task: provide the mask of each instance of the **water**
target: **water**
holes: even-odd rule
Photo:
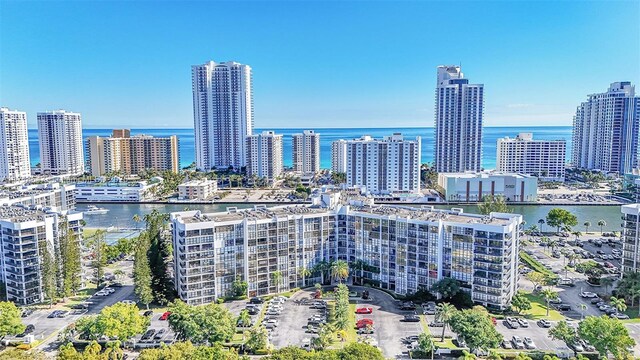
[[[321,136],[321,168],[331,168],[331,143],[336,140],[358,138],[364,135],[370,135],[376,138],[380,138],[396,132],[400,132],[407,137],[421,136],[422,144],[422,163],[433,162],[434,142],[434,128],[326,128],[324,129],[315,129]],[[507,136],[514,138],[519,132],[532,132],[535,139],[553,140],[562,139],[567,140],[567,158],[571,152],[571,144],[572,126],[562,127],[485,127],[483,142],[483,168],[488,169],[495,168],[497,139]],[[146,134],[161,137],[177,135],[179,139],[179,151],[181,167],[189,166],[195,159],[194,148],[194,136],[193,129],[183,129],[131,129],[132,134]],[[270,129],[257,129],[253,131],[272,130],[283,135],[284,166],[292,166],[291,134],[302,132],[303,129],[286,129],[272,128]],[[38,138],[36,129],[29,129],[29,140],[31,160],[32,165],[38,164],[39,160]],[[111,135],[111,129],[83,129],[83,136],[107,136]]]
[[[100,206],[111,210],[107,215],[84,215],[88,227],[108,227],[113,226],[121,228],[134,228],[143,225],[133,222],[132,217],[136,214],[142,216],[156,209],[161,212],[169,212],[182,211],[187,207],[191,210],[200,210],[204,212],[210,212],[225,211],[227,207],[233,206],[244,208],[254,206],[247,203],[221,204],[199,205],[179,204],[101,204]],[[577,230],[584,232],[582,224],[586,221],[590,221],[592,225],[590,231],[600,230],[595,224],[600,220],[605,220],[607,224],[603,229],[609,231],[620,231],[621,217],[620,206],[563,206],[541,205],[517,205],[512,207],[514,213],[522,214],[528,226],[537,223],[539,219],[543,219],[552,208],[564,208],[577,216],[578,222]],[[448,209],[452,207],[460,207],[469,213],[477,213],[477,206],[472,205],[462,206],[440,205],[436,208]],[[78,209],[83,209],[84,205],[79,205]],[[545,225],[545,230],[549,229]]]

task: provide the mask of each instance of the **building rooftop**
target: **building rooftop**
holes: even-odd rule
[[[268,208],[263,205],[256,205],[252,209],[238,209],[235,207],[229,207],[226,212],[204,214],[199,211],[193,211],[176,213],[172,214],[180,217],[184,223],[194,223],[212,221],[220,222],[241,220],[246,218],[253,220],[258,220],[269,219],[294,215],[311,214],[320,214],[328,212],[326,208],[306,206],[302,205],[277,207]]]
[[[535,178],[535,176],[524,174],[519,173],[503,172],[493,171],[477,172],[469,171],[471,172],[449,173],[439,173],[439,175],[449,178],[453,177],[456,178],[462,178],[466,179],[477,178],[484,178],[505,176],[519,178]]]
[[[511,224],[514,218],[521,216],[517,214],[513,214],[493,213],[489,215],[471,214],[465,214],[462,209],[456,208],[449,210],[436,209],[431,206],[415,207],[380,205],[373,205],[373,206],[351,207],[354,212],[365,213],[398,218],[412,219],[429,222],[444,221],[460,223],[496,225],[502,226]]]

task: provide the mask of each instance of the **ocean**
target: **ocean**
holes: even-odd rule
[[[324,128],[314,129],[321,137],[321,168],[331,168],[331,143],[336,140],[358,138],[364,135],[369,135],[375,138],[379,138],[398,132],[409,138],[421,137],[422,145],[422,163],[432,162],[434,157],[434,128],[424,127],[412,128]],[[483,142],[483,161],[482,166],[486,169],[495,169],[497,139],[508,136],[514,138],[519,132],[532,132],[535,139],[553,140],[562,139],[567,140],[567,158],[571,152],[571,145],[572,127],[568,126],[556,127],[534,127],[485,127]],[[195,160],[194,147],[194,134],[193,129],[184,128],[170,129],[156,129],[131,129],[132,134],[145,134],[160,137],[164,136],[177,135],[179,139],[179,151],[181,168],[189,165]],[[291,134],[302,132],[303,128],[270,128],[268,129],[254,129],[254,132],[260,132],[264,130],[271,130],[283,135],[284,166],[292,166],[292,146]],[[29,142],[31,162],[32,166],[39,163],[39,154],[37,129],[29,129]],[[111,135],[111,129],[83,129],[83,137]]]

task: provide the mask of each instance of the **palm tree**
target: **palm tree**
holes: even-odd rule
[[[364,268],[365,268],[367,264],[362,260],[361,259],[357,259],[350,264],[350,267],[354,270],[358,270],[359,272],[360,284],[363,285],[364,281]]]
[[[276,271],[272,273],[271,272],[271,276],[272,282],[276,284],[276,292],[280,293],[280,283],[283,277],[282,272],[280,271]]]
[[[543,227],[545,223],[546,223],[544,219],[540,219],[539,218],[538,223],[540,226],[541,232],[543,231]]]
[[[324,277],[325,273],[329,267],[329,265],[326,261],[322,260],[322,261],[316,263],[313,268],[312,272],[315,273],[319,273],[321,278],[321,284],[324,284]]]
[[[585,227],[585,233],[588,233],[588,230],[591,225],[592,224],[588,221],[584,222],[583,224]]]
[[[251,316],[247,310],[245,309],[243,309],[239,314],[237,322],[238,324],[243,326],[243,327],[247,326],[251,324]]]
[[[303,285],[306,286],[306,278],[310,276],[312,274],[309,268],[303,266],[303,267],[299,269],[299,277],[300,275],[303,279]]]
[[[576,242],[582,234],[580,231],[573,231],[575,232],[572,232],[572,235],[576,236],[575,237]]]
[[[620,312],[623,312],[627,310],[627,306],[625,302],[624,298],[611,297],[610,300],[610,305]]]
[[[584,320],[584,312],[587,308],[587,305],[583,303],[580,303],[579,305],[581,316],[581,320]]]
[[[608,277],[605,277],[600,279],[600,285],[601,285],[605,287],[605,293],[608,293],[608,287],[612,285],[614,281],[612,278]]]
[[[341,283],[346,279],[348,278],[349,274],[349,267],[347,262],[343,260],[339,260],[332,263],[330,268],[331,276],[333,279],[337,280]]]
[[[601,230],[601,235],[603,232],[603,227],[607,225],[606,221],[602,219],[598,221],[597,224],[599,226]]]
[[[132,219],[136,224],[136,228],[138,223],[139,224],[142,219],[141,218],[138,214],[134,214],[132,218]]]
[[[557,293],[551,289],[550,288],[546,288],[541,291],[540,294],[544,299],[546,304],[546,314],[547,318],[549,316],[550,304],[550,300],[553,299],[557,298]]]
[[[454,306],[446,302],[444,303],[437,304],[435,317],[437,321],[443,322],[443,326],[441,338],[441,342],[445,341],[444,340],[445,330],[446,327],[457,310]]]

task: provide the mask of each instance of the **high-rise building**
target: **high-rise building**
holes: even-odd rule
[[[196,211],[172,213],[175,286],[180,298],[193,305],[210,303],[228,294],[234,281],[239,278],[248,283],[247,296],[261,296],[306,286],[321,281],[318,274],[306,276],[299,269],[309,269],[322,262],[341,260],[351,263],[360,259],[367,265],[362,272],[351,274],[378,284],[382,288],[400,295],[414,293],[422,287],[429,289],[438,281],[445,278],[453,278],[459,281],[475,303],[497,309],[506,308],[517,289],[519,237],[523,216],[515,214],[492,213],[488,215],[464,214],[460,208],[452,211],[398,206],[360,205],[348,199],[349,206],[341,200],[324,207],[316,205],[272,207],[256,206],[254,210],[230,208],[225,212],[206,214]],[[281,271],[282,277],[279,284],[270,280],[274,271]]]
[[[7,182],[29,178],[31,176],[29,150],[26,112],[11,110],[3,106],[0,110],[0,181],[7,181]]]
[[[40,170],[43,174],[54,175],[80,175],[84,173],[84,158],[81,117],[79,113],[68,112],[64,110],[58,110],[54,111],[42,112],[37,114],[41,169]]]
[[[278,135],[271,131],[263,131],[262,133],[250,135],[246,137],[246,147],[247,151],[246,168],[247,175],[252,176],[254,175],[260,178],[266,178],[269,182],[273,182],[283,171],[283,158],[282,135]]]
[[[250,66],[232,62],[215,63],[211,61],[202,65],[192,66],[192,81],[196,160],[196,168],[203,170],[232,167],[236,169],[242,168],[246,163],[246,148],[245,141],[247,136],[252,134],[253,122],[252,71]]]
[[[375,194],[387,194],[395,192],[410,193],[418,193],[420,188],[421,142],[420,136],[411,141],[405,138],[399,133],[395,133],[391,136],[387,136],[382,139],[374,139],[369,136],[364,136],[359,139],[350,140],[346,141],[346,181],[348,186],[366,186],[367,190]]]
[[[45,260],[48,256],[52,264],[57,259],[61,259],[61,240],[67,231],[75,234],[75,239],[79,244],[82,240],[82,212],[65,212],[45,211],[32,207],[14,205],[0,207],[0,243],[1,261],[0,272],[2,281],[6,288],[6,299],[20,305],[27,305],[39,303],[45,301],[44,274],[47,269],[45,265]],[[55,264],[47,271],[56,271]],[[57,285],[55,279],[53,286]],[[84,282],[84,278],[79,281]]]
[[[536,176],[540,179],[550,181],[557,181],[564,182],[565,174],[566,150],[566,140],[533,140],[533,133],[520,133],[514,138],[507,137],[498,139],[497,144],[497,157],[496,170],[503,172],[513,172]]]
[[[332,158],[332,172],[337,173],[347,173],[347,141],[342,139],[332,142],[331,152]]]
[[[100,176],[108,173],[119,172],[124,175],[137,174],[144,170],[171,171],[175,173],[179,172],[179,148],[177,136],[161,137],[156,137],[145,135],[130,136],[130,129],[114,129],[111,137],[90,136],[87,140],[87,166],[93,176]]]
[[[303,133],[293,134],[292,137],[292,146],[293,170],[305,174],[317,173],[320,169],[320,135],[313,130],[304,130]]]
[[[638,133],[640,126],[640,103],[639,98],[635,96],[634,87],[630,82],[616,82],[611,84],[607,92],[589,95],[586,101],[579,105],[574,116],[572,147],[572,166],[579,168],[624,174],[629,173],[638,166]]]
[[[469,80],[465,78],[459,66],[437,66],[437,80],[435,114],[435,166],[437,172],[452,172],[481,171],[482,145],[483,107],[483,84],[470,84]]]
[[[621,267],[622,273],[629,272],[636,272],[640,270],[640,204],[636,203],[637,204],[622,205],[621,208],[623,222],[622,225],[622,232],[621,236],[622,242],[622,250]]]

